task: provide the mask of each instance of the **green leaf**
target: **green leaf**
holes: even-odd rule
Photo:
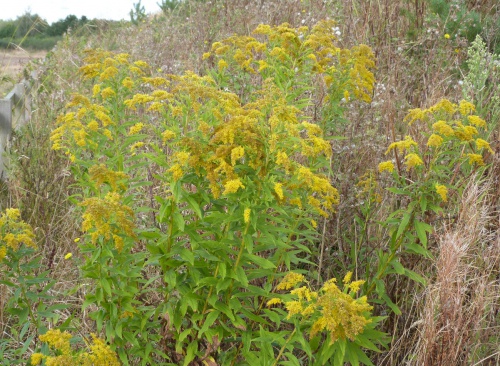
[[[403,217],[398,228],[397,234],[396,237],[400,237],[403,233],[407,227],[409,223],[411,218],[411,214],[409,213],[405,213],[403,216]]]
[[[390,299],[386,293],[384,293],[381,297],[385,302],[388,307],[397,315],[401,315],[401,312],[398,306]]]
[[[243,255],[243,259],[250,263],[253,263],[264,269],[272,269],[276,268],[276,265],[272,262],[265,258],[256,255],[245,253]]]
[[[116,335],[121,339],[123,338],[122,334],[123,322],[119,321],[116,325],[115,327]]]
[[[429,225],[423,222],[416,220],[414,220],[414,224],[417,234],[418,237],[424,248],[427,248],[427,232],[432,232],[433,228]]]
[[[202,212],[199,205],[198,204],[190,194],[186,192],[186,193],[183,194],[184,198],[187,202],[189,205],[200,219],[202,218]]]
[[[427,207],[427,200],[426,196],[422,196],[420,199],[420,207],[423,214],[426,211]]]
[[[180,248],[179,253],[182,259],[183,259],[191,264],[191,266],[194,266],[194,262],[195,258],[193,253],[192,251],[188,249],[183,247],[184,248]]]
[[[105,278],[101,278],[99,282],[106,293],[111,296],[112,295],[110,283],[109,283],[108,279]]]
[[[231,276],[230,277],[240,282],[241,286],[244,288],[248,287],[249,282],[246,274],[242,267],[236,267],[238,268],[232,270],[231,272]]]
[[[213,305],[215,309],[216,309],[225,314],[229,319],[233,321],[235,319],[234,316],[233,312],[230,307],[223,303],[219,301],[215,301],[217,302]]]
[[[391,264],[394,269],[398,274],[402,275],[405,273],[405,269],[397,259],[393,259],[390,264]]]
[[[429,251],[420,245],[419,245],[415,243],[406,243],[405,248],[410,252],[412,252],[416,254],[419,254],[425,257],[432,258],[432,257]]]
[[[181,232],[184,232],[185,227],[185,223],[184,218],[179,212],[174,212],[173,216],[173,220],[177,229]]]
[[[205,321],[203,324],[203,325],[198,334],[200,335],[198,336],[202,336],[215,321],[219,317],[220,313],[220,311],[218,310],[213,310],[206,316]]]
[[[413,280],[425,286],[427,285],[427,281],[426,279],[415,272],[408,269],[405,269],[405,271],[404,275]]]
[[[186,357],[185,357],[183,365],[186,366],[188,366],[191,361],[195,358],[197,350],[198,350],[198,342],[195,340],[188,344],[186,352]]]

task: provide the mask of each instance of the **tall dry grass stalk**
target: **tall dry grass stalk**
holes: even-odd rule
[[[418,334],[419,338],[413,351],[411,365],[436,366],[498,364],[498,355],[495,351],[493,342],[499,338],[494,333],[495,316],[499,306],[498,266],[500,262],[500,241],[498,236],[494,236],[488,229],[492,219],[491,210],[486,200],[490,185],[479,185],[473,178],[464,192],[457,221],[444,230],[438,241],[438,254],[435,261],[435,279],[427,288],[423,300],[419,330]]]

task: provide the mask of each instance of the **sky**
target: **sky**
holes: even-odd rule
[[[119,20],[123,19],[130,20],[129,12],[139,0],[0,0],[0,19],[4,20],[15,19],[29,10],[31,14],[37,14],[42,18],[46,20],[49,24],[64,18],[69,15],[75,15],[79,18],[84,15],[90,19],[99,18],[97,19]],[[161,11],[157,3],[161,3],[161,0],[142,0],[141,4],[145,7],[146,13],[155,13]]]

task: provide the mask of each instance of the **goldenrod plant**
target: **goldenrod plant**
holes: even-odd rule
[[[480,178],[487,163],[495,153],[487,141],[488,130],[486,121],[474,113],[476,109],[475,105],[465,100],[455,104],[444,98],[436,104],[426,109],[417,108],[411,110],[405,119],[409,126],[409,134],[402,140],[391,143],[385,153],[393,159],[379,163],[378,169],[381,174],[391,174],[394,183],[388,190],[399,197],[400,208],[393,212],[385,222],[391,236],[389,247],[379,250],[377,267],[374,271],[373,277],[369,277],[368,294],[375,290],[378,294],[395,312],[399,313],[399,308],[385,295],[385,287],[381,279],[389,273],[396,273],[408,276],[418,282],[425,284],[424,278],[403,266],[400,260],[404,253],[411,253],[430,258],[431,254],[428,247],[428,237],[435,229],[434,222],[444,215],[453,215],[454,206],[449,202],[459,200],[466,185],[473,178]]]
[[[334,22],[324,21],[311,28],[292,28],[286,24],[275,27],[261,25],[254,31],[257,37],[232,37],[212,45],[213,54],[204,54],[204,59],[215,58],[217,65],[204,76],[189,72],[179,76],[159,74],[143,61],[131,61],[129,55],[90,50],[80,71],[92,95],[75,94],[52,134],[53,148],[64,152],[73,163],[72,170],[82,188],[82,231],[88,233],[81,247],[87,258],[82,268],[84,276],[94,279],[96,287],[83,306],[98,305],[92,316],[125,363],[138,359],[148,363],[160,359],[183,364],[210,359],[222,364],[298,362],[298,351],[280,352],[291,331],[283,311],[267,310],[265,305],[283,272],[313,264],[309,259],[315,238],[318,217],[329,217],[340,197],[328,178],[331,148],[323,130],[333,128],[310,115],[308,95],[325,84],[329,93],[324,99],[324,108],[355,98],[368,101],[373,85],[373,54],[367,45],[345,50],[335,45]],[[322,363],[335,356],[340,363],[348,353],[328,352],[328,356],[322,355]],[[319,356],[308,352],[311,362]]]

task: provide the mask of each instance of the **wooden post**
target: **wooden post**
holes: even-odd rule
[[[11,128],[13,129],[17,129],[24,125],[26,122],[25,99],[25,88],[24,84],[16,84],[13,89],[14,94],[13,105],[12,125]]]
[[[12,90],[5,99],[0,99],[0,179],[5,179],[6,177],[3,154],[6,150],[8,141],[11,133],[12,127],[12,115],[13,99],[14,93]]]

